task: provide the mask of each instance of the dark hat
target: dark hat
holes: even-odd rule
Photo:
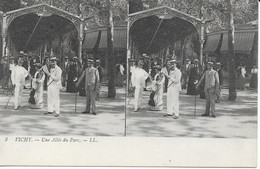
[[[160,70],[163,68],[159,65],[155,65],[154,68]]]
[[[41,67],[42,66],[41,63],[35,63],[36,68],[37,67]]]
[[[8,59],[13,60],[14,60],[14,57],[11,57]]]
[[[139,63],[144,64],[144,61],[143,60],[139,60],[138,63],[139,65]]]
[[[50,57],[50,53],[48,52],[46,52],[45,55],[45,57]]]
[[[19,57],[18,60],[18,62],[24,62],[24,58],[23,57]]]
[[[130,62],[135,62],[135,59],[130,58],[129,61]]]

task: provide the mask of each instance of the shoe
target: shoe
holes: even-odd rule
[[[203,114],[200,116],[209,116],[209,114]]]
[[[138,112],[138,109],[135,109],[134,112]]]
[[[96,112],[91,113],[94,115],[96,115]]]
[[[178,116],[175,116],[172,118],[177,119],[178,119]]]
[[[85,111],[83,112],[81,113],[83,114],[89,114],[90,112]]]
[[[14,108],[14,110],[18,110],[18,108]]]
[[[60,115],[56,113],[55,114],[54,116],[57,117]]]
[[[164,114],[164,117],[173,116],[170,114]]]
[[[214,115],[211,116],[214,118],[216,118],[216,116]]]
[[[47,112],[43,113],[47,115],[48,114],[53,114],[53,112]]]

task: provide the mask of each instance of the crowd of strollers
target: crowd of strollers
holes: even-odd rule
[[[224,76],[223,65],[219,62],[206,62],[204,68],[201,67],[198,59],[191,60],[187,58],[183,64],[169,57],[164,62],[159,58],[151,58],[144,53],[138,60],[130,59],[130,84],[129,91],[130,95],[134,96],[134,111],[136,112],[143,107],[142,104],[143,91],[150,91],[150,98],[148,102],[149,109],[153,111],[159,111],[163,110],[163,93],[167,93],[166,103],[167,107],[167,112],[163,116],[173,116],[176,120],[179,115],[179,93],[181,90],[185,92],[189,95],[200,95],[200,98],[206,99],[205,113],[201,116],[209,116],[216,117],[215,110],[215,103],[220,103],[221,91],[224,85]],[[246,79],[247,78],[245,66],[241,64],[237,68],[236,72],[237,80],[237,88],[243,90],[245,89]],[[253,66],[251,73],[250,88],[257,88],[257,67]]]
[[[83,60],[82,65],[79,61],[77,57],[70,58],[68,57],[64,57],[64,61],[61,61],[47,53],[42,61],[39,56],[28,57],[25,53],[21,52],[17,58],[9,57],[6,56],[2,58],[0,66],[1,78],[1,87],[4,91],[8,89],[11,93],[14,93],[14,109],[17,110],[20,108],[22,99],[23,91],[26,87],[31,89],[28,101],[32,109],[40,109],[44,107],[43,91],[47,89],[47,102],[48,112],[45,114],[54,114],[57,118],[60,113],[60,90],[63,89],[70,93],[79,93],[80,96],[86,96],[86,109],[82,114],[89,113],[96,115],[96,105],[95,101],[99,100],[101,84],[104,78],[104,71],[100,60],[86,59]],[[116,79],[115,82],[116,86],[120,87],[124,87],[125,67],[120,63],[116,63],[115,68]]]
[[[15,110],[19,109],[21,103],[23,90],[25,87],[26,81],[30,81],[30,86],[31,90],[29,99],[30,107],[34,109],[38,109],[43,108],[43,91],[47,89],[48,115],[54,112],[57,117],[60,111],[60,102],[59,93],[61,88],[66,88],[66,92],[75,93],[79,92],[79,95],[86,96],[86,109],[83,113],[89,113],[96,114],[95,101],[99,100],[101,84],[104,79],[104,69],[102,68],[100,60],[93,61],[92,59],[83,60],[83,65],[79,61],[77,57],[72,58],[64,57],[64,61],[60,62],[56,57],[51,57],[47,52],[43,61],[37,56],[30,58],[22,52],[19,57],[15,58],[9,57],[3,57],[0,63],[0,73],[1,87],[4,89],[11,85],[15,95],[14,108]],[[163,110],[163,93],[167,91],[167,112],[164,116],[173,116],[176,120],[179,115],[179,92],[182,90],[186,91],[188,95],[200,95],[200,98],[206,98],[206,109],[203,116],[211,116],[215,117],[215,102],[219,103],[223,86],[224,73],[220,62],[206,62],[204,68],[201,67],[198,59],[191,60],[186,58],[184,64],[169,57],[164,62],[159,58],[151,58],[145,54],[137,60],[131,59],[129,69],[129,94],[134,96],[134,111],[137,112],[142,106],[143,91],[151,90],[149,104],[151,110],[158,111]],[[237,85],[238,89],[244,90],[248,73],[251,77],[250,82],[250,88],[257,88],[257,75],[258,71],[255,65],[252,67],[251,72],[247,73],[244,65],[240,64],[236,69]],[[124,85],[126,71],[124,63],[116,63],[115,70],[116,77],[115,82],[116,86],[123,87]]]

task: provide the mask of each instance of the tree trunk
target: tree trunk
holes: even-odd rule
[[[236,90],[236,76],[235,61],[234,42],[234,32],[235,28],[234,27],[234,22],[232,4],[232,0],[227,0],[227,7],[229,12],[228,19],[228,58],[229,76],[229,100],[236,100],[236,95],[237,97]]]
[[[113,53],[114,55],[113,44],[113,15],[111,7],[111,0],[106,0],[107,4],[107,10],[108,14],[107,19],[108,20],[107,23],[107,48],[108,66],[108,97],[111,98],[115,98],[116,94],[115,83],[115,67],[114,58]]]

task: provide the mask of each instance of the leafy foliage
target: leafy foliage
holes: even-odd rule
[[[145,9],[149,9],[158,6],[163,6],[163,5],[171,7],[186,13],[200,18],[200,9],[204,19],[208,19],[212,18],[216,19],[214,21],[208,24],[208,31],[213,31],[225,28],[227,27],[227,16],[229,12],[227,8],[226,0],[142,0],[142,5]],[[235,25],[242,24],[246,23],[253,20],[256,20],[258,15],[258,5],[256,0],[233,0],[234,20]]]
[[[17,9],[21,7],[20,0],[0,0],[0,11],[6,12]]]

